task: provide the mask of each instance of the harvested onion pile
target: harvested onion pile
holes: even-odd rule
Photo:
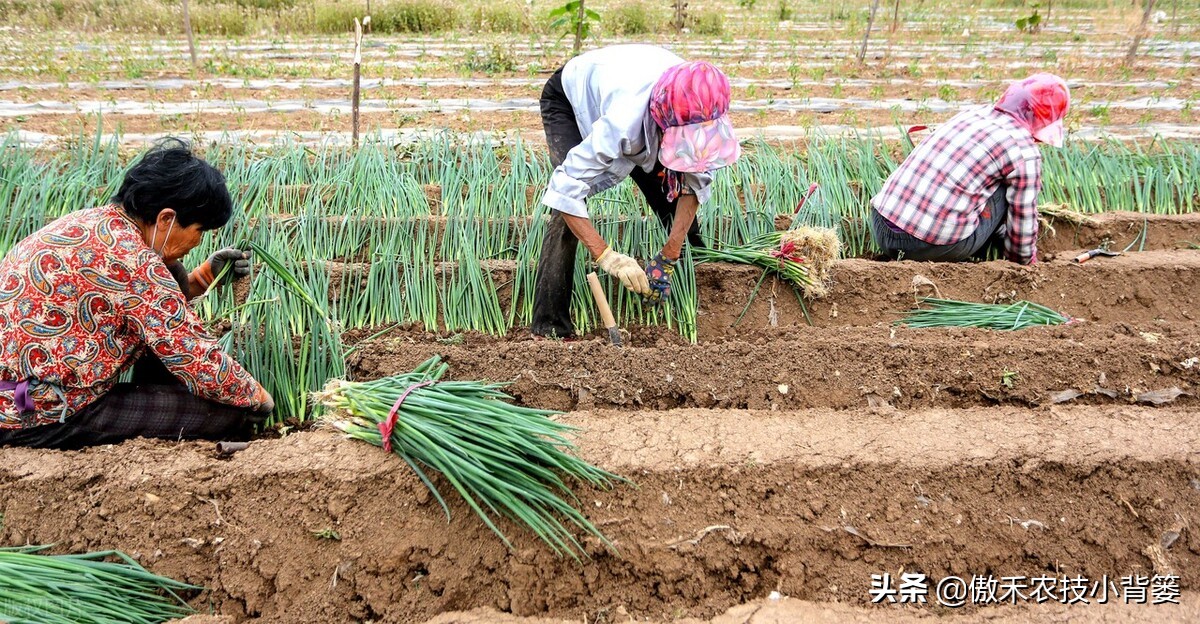
[[[152,574],[127,555],[116,551],[83,554],[51,555],[38,554],[45,546],[0,548],[0,621],[9,624],[83,624],[158,623],[186,616],[195,611],[175,592],[200,588]]]
[[[773,273],[801,288],[807,297],[820,297],[827,293],[832,263],[839,255],[840,244],[835,231],[827,228],[800,227],[792,230],[768,232],[741,246],[726,246],[718,249],[706,248],[692,248],[692,255],[697,262],[727,262],[759,266],[767,273]]]
[[[410,466],[438,500],[449,519],[451,510],[426,471],[431,468],[441,473],[482,520],[511,548],[511,544],[493,520],[497,515],[526,526],[560,554],[587,555],[575,535],[575,528],[596,537],[611,548],[611,544],[574,505],[579,502],[560,474],[604,488],[624,479],[573,456],[574,445],[565,437],[576,429],[549,419],[555,412],[513,405],[499,385],[473,381],[440,381],[449,368],[436,355],[410,373],[364,382],[332,381],[316,398],[331,410],[326,419],[350,438],[362,440],[396,453]]]
[[[910,310],[904,319],[895,323],[914,328],[953,327],[970,327],[1009,331],[1036,326],[1058,325],[1072,323],[1074,319],[1041,305],[1026,301],[1019,301],[1009,305],[976,303],[934,298],[922,298],[920,302],[930,307]]]

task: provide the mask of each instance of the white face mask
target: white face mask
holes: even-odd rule
[[[150,245],[151,249],[160,255],[160,257],[165,257],[165,249],[169,241],[170,234],[172,233],[176,219],[173,218],[167,232],[161,249],[156,248],[157,232],[157,228],[156,228]]]

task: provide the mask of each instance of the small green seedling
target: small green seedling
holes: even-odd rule
[[[324,540],[336,541],[340,541],[341,537],[339,533],[331,527],[328,527],[323,529],[317,530],[311,532],[314,537]]]

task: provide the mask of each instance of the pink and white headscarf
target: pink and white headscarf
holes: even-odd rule
[[[678,193],[678,176],[669,172],[707,172],[731,165],[740,156],[740,147],[728,117],[731,96],[728,78],[709,62],[697,61],[677,65],[667,70],[652,88],[649,107],[651,116],[663,132],[658,161],[668,170],[668,199],[673,200]]]
[[[1012,83],[998,101],[993,109],[1006,113],[1031,132],[1036,140],[1057,147],[1062,147],[1065,133],[1063,121],[1070,107],[1070,95],[1068,86],[1063,79],[1056,75],[1047,73],[1039,73],[1019,81]]]

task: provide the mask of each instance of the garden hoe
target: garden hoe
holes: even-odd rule
[[[1074,261],[1080,265],[1097,256],[1113,257],[1120,256],[1122,252],[1117,252],[1111,251],[1104,247],[1099,248],[1084,252],[1075,257]]]
[[[588,283],[600,313],[601,319],[608,331],[609,337],[612,344],[618,346],[622,346],[623,341],[607,299],[595,272],[589,272],[586,277]]]

